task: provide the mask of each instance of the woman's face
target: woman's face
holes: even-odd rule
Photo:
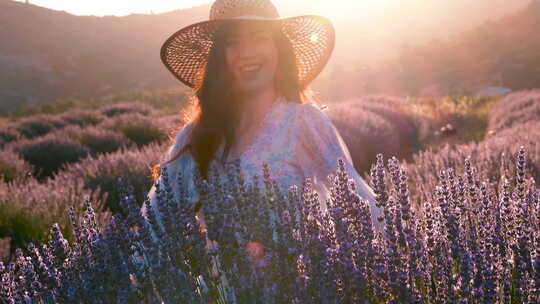
[[[225,52],[227,65],[232,74],[239,89],[244,92],[254,92],[266,89],[270,87],[274,87],[274,76],[276,72],[278,59],[277,50],[270,28],[263,23],[251,22],[237,22],[231,26],[231,29],[225,39]]]

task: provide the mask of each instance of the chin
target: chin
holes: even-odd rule
[[[245,83],[240,86],[241,91],[245,92],[246,93],[253,93],[262,91],[272,86],[272,83],[267,83],[253,82],[251,83]]]

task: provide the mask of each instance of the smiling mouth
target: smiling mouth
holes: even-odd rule
[[[255,72],[260,70],[261,66],[260,64],[253,64],[251,65],[247,65],[240,67],[240,69],[239,70],[244,73],[250,73]]]

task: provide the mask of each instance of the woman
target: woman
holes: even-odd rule
[[[192,178],[196,171],[206,179],[211,164],[222,169],[226,163],[239,159],[243,171],[248,177],[261,174],[262,162],[268,163],[271,175],[284,189],[293,184],[301,185],[305,178],[310,176],[323,201],[329,196],[328,175],[337,169],[337,158],[343,158],[350,177],[354,179],[360,196],[369,200],[372,207],[373,221],[377,225],[375,218],[380,212],[375,206],[374,193],[354,169],[349,152],[341,137],[327,116],[314,104],[310,102],[308,85],[320,72],[326,64],[334,47],[334,29],[327,19],[312,15],[281,19],[276,9],[269,0],[217,0],[211,8],[210,20],[185,27],[171,36],[162,47],[161,58],[167,68],[181,81],[194,89],[195,95],[194,111],[189,121],[176,137],[176,141],[169,149],[166,161],[160,166],[167,166],[170,180],[174,185],[180,171],[185,189],[194,203],[199,198]],[[266,265],[261,257],[264,245],[252,241],[246,248],[260,267]],[[159,214],[155,204],[155,187],[149,193],[152,208]],[[199,220],[204,223],[202,215]]]

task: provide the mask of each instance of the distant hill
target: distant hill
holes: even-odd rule
[[[155,89],[181,85],[164,67],[159,58],[159,48],[166,38],[181,27],[208,18],[209,4],[160,14],[134,14],[122,17],[108,16],[104,17],[80,16],[10,0],[0,0],[0,113],[27,105],[42,104],[60,98],[85,98],[102,96],[121,91],[137,89]],[[380,17],[369,20],[356,19],[353,12],[348,18],[334,20],[337,34],[337,46],[329,67],[313,85],[323,91],[332,85],[330,76],[338,65],[356,66],[369,62],[383,61],[398,55],[397,48],[404,43],[422,43],[434,38],[442,38],[479,25],[487,20],[499,18],[524,6],[529,0],[503,1],[499,0],[451,1],[442,0],[422,1],[423,5],[410,4],[421,0],[411,0],[400,8]],[[304,14],[306,10],[294,5],[280,5],[279,0],[277,4],[283,16]]]
[[[77,16],[66,13],[8,0],[0,0],[0,42],[0,84],[0,107],[17,107],[24,104],[36,104],[62,97],[86,98],[100,96],[119,91],[134,89],[165,88],[176,84],[175,78],[163,67],[159,58],[159,49],[163,41],[181,26],[203,19],[208,13],[208,7],[198,7],[155,15],[136,14],[124,17],[106,16],[108,17]]]
[[[526,90],[540,87],[540,39],[538,35],[540,31],[540,1],[533,1],[526,7],[493,21],[485,21],[480,25],[452,36],[446,39],[433,39],[427,42],[405,44],[395,50],[397,57],[375,65],[370,62],[347,69],[342,65],[331,77],[341,76],[341,81],[325,92],[327,97],[333,100],[341,100],[365,94],[384,93],[396,95],[429,96],[439,96],[460,94],[469,95],[489,87],[502,87],[514,90]]]

